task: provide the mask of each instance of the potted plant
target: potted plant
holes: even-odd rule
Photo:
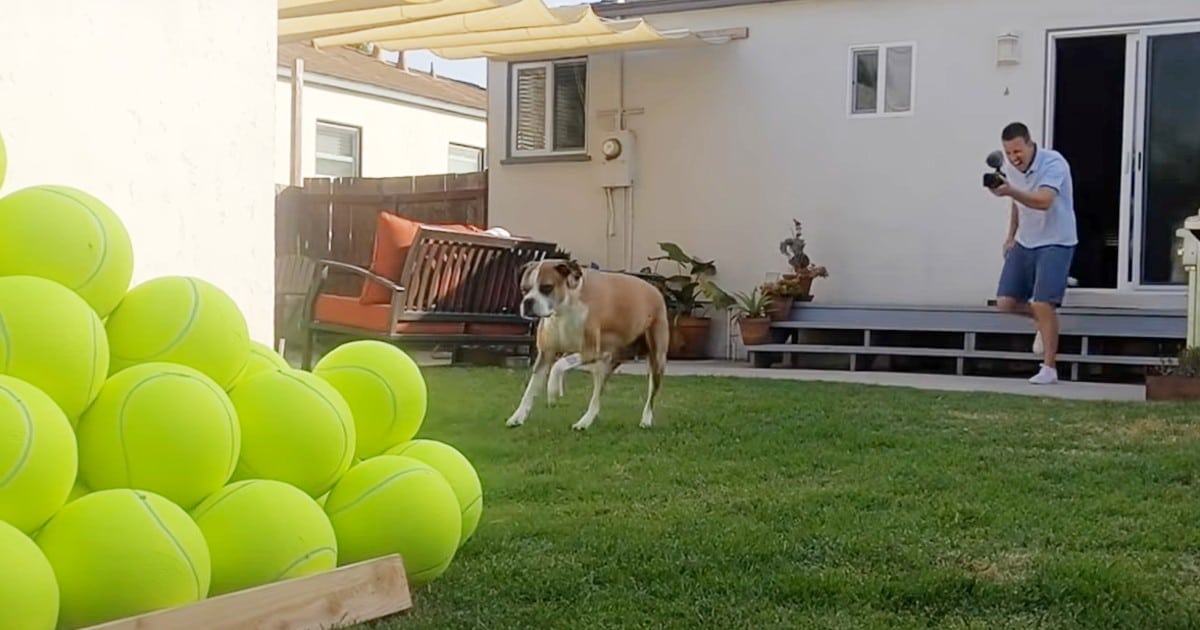
[[[711,318],[700,314],[702,306],[701,302],[705,297],[715,308],[728,308],[734,301],[710,279],[717,273],[713,261],[700,260],[686,253],[676,243],[660,242],[659,246],[664,254],[647,258],[655,266],[643,268],[637,275],[657,286],[664,296],[671,319],[670,346],[667,357],[674,359],[697,359],[706,358]],[[669,276],[657,272],[657,264],[664,261],[674,262],[676,266],[676,273]]]
[[[811,283],[811,278],[805,282],[793,274],[786,274],[786,276],[774,281],[763,283],[760,288],[763,294],[771,298],[767,313],[772,321],[786,320],[789,316],[795,301],[805,301],[812,300],[807,288]]]
[[[749,346],[767,343],[770,337],[771,319],[768,314],[768,310],[772,302],[771,296],[761,292],[759,288],[755,288],[751,293],[735,293],[733,306],[735,310],[741,338],[744,345]]]
[[[1146,400],[1189,400],[1200,399],[1200,346],[1183,347],[1177,355],[1177,361],[1175,365],[1165,363],[1155,370],[1151,370],[1146,376]]]
[[[783,275],[783,280],[795,281],[793,300],[805,302],[812,300],[811,287],[813,279],[820,277],[829,277],[828,270],[823,266],[813,265],[809,257],[805,252],[806,241],[802,238],[801,222],[793,218],[793,234],[779,243],[780,252],[788,257],[788,263],[792,269],[792,273]]]

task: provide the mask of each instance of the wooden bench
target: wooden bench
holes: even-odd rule
[[[533,323],[520,317],[518,274],[523,264],[551,256],[556,250],[554,243],[518,238],[507,238],[456,227],[419,224],[410,245],[404,247],[402,271],[389,277],[358,265],[332,260],[317,261],[305,302],[303,367],[310,370],[316,334],[329,333],[355,338],[372,338],[416,346],[459,349],[471,347],[524,347],[527,353],[533,344]],[[382,250],[395,245],[376,238],[376,262]],[[337,283],[331,280],[332,273],[350,277],[353,281]],[[394,215],[379,220],[398,220]]]

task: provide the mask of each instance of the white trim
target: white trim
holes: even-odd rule
[[[915,114],[917,95],[918,48],[916,41],[892,41],[876,43],[854,44],[848,47],[847,58],[846,115],[852,119],[867,119],[909,117]],[[889,48],[911,48],[910,97],[909,107],[906,111],[896,112],[884,112],[886,100],[887,52]],[[854,91],[856,73],[855,56],[856,52],[874,50],[877,54],[876,103],[874,112],[854,112]]]
[[[314,73],[307,70],[304,74],[304,84],[331,88],[356,94],[455,114],[486,121],[487,117],[486,108],[482,109],[470,107],[390,89],[333,76]],[[280,65],[277,69],[277,78],[291,80],[291,69]]]
[[[587,155],[591,135],[588,131],[588,104],[591,99],[592,85],[590,61],[588,57],[571,56],[559,59],[534,61],[510,62],[506,66],[507,75],[505,84],[509,90],[507,114],[505,123],[508,129],[506,155],[513,158]],[[554,73],[557,65],[580,64],[584,67],[585,76],[583,113],[584,117],[584,139],[582,148],[554,150]],[[544,68],[545,92],[544,148],[540,149],[517,149],[516,144],[518,105],[517,75],[522,69]]]

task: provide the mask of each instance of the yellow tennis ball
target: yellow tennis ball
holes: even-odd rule
[[[454,490],[441,474],[423,462],[404,456],[381,455],[364,461],[347,472],[329,494],[324,506],[337,535],[340,566],[395,553],[402,556],[409,582],[414,586],[426,585],[444,574],[455,556],[460,538],[462,517]]]
[[[242,434],[242,444],[239,462],[231,480],[271,479],[291,484],[315,498],[327,492],[350,467],[355,447],[355,425],[349,408],[339,393],[329,384],[305,371],[289,368],[263,372],[241,382],[228,393],[237,412]]]
[[[421,426],[426,413],[427,401],[427,389],[421,370],[413,359],[397,347],[377,340],[363,340],[346,343],[329,352],[314,367],[312,372],[331,384],[342,394],[354,415],[358,436],[357,457],[365,458],[380,454],[390,447],[414,438]]]
[[[32,534],[66,503],[75,481],[77,470],[76,437],[67,418],[50,397],[37,388],[16,378],[0,375],[0,521],[6,521],[27,534]]]
[[[109,369],[109,345],[101,320],[82,298],[62,285],[43,278],[28,276],[0,276],[0,373],[24,380],[49,395],[73,423],[98,395]]]
[[[246,365],[235,381],[234,386],[250,377],[265,371],[290,368],[291,366],[283,356],[260,342],[251,340],[249,357]]]
[[[68,186],[40,185],[22,189],[0,198],[0,275],[32,275],[56,281],[77,293],[103,318],[113,310],[129,288],[134,269],[134,251],[128,232],[116,213],[103,202],[90,194]]]
[[[207,544],[198,526],[182,508],[155,493],[128,489],[112,489],[93,492],[65,505],[34,538],[53,568],[58,581],[61,600],[59,628],[78,628],[199,601],[207,597],[211,576],[211,563]]]
[[[336,536],[327,516],[315,500],[290,484],[272,480],[245,480],[229,484],[203,501],[191,513],[207,541],[212,561],[212,583],[209,595],[214,596],[282,580],[306,576],[334,569],[337,565]]]
[[[195,369],[172,363],[145,363],[130,367],[115,374],[106,382],[94,404],[83,414],[77,425],[80,479],[91,489],[135,488],[154,492],[186,509],[194,506],[229,482],[239,457],[241,436],[237,415],[227,393],[210,378]]]
[[[130,366],[148,362],[165,362],[178,363],[198,370],[216,381],[221,388],[227,390],[241,373],[249,359],[250,343],[247,324],[243,314],[231,297],[215,285],[199,278],[180,276],[164,276],[149,280],[131,289],[109,317],[106,324],[111,351],[110,375]]]
[[[475,469],[468,459],[458,450],[446,443],[427,439],[416,439],[396,446],[388,450],[383,454],[410,457],[426,464],[438,471],[447,481],[454,490],[459,504],[462,517],[462,529],[460,537],[459,546],[466,542],[474,533],[480,520],[483,507],[483,494],[480,480]]]
[[[60,602],[59,590],[54,572],[44,554],[27,535],[0,519],[0,598],[0,627],[24,630],[54,630],[58,619]]]

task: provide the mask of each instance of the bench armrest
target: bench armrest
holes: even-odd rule
[[[404,292],[405,288],[386,278],[361,267],[346,263],[325,259],[320,259],[317,265],[317,272],[322,279],[327,275],[329,269],[335,269],[352,273],[361,276],[370,281],[378,283],[397,293]]]

